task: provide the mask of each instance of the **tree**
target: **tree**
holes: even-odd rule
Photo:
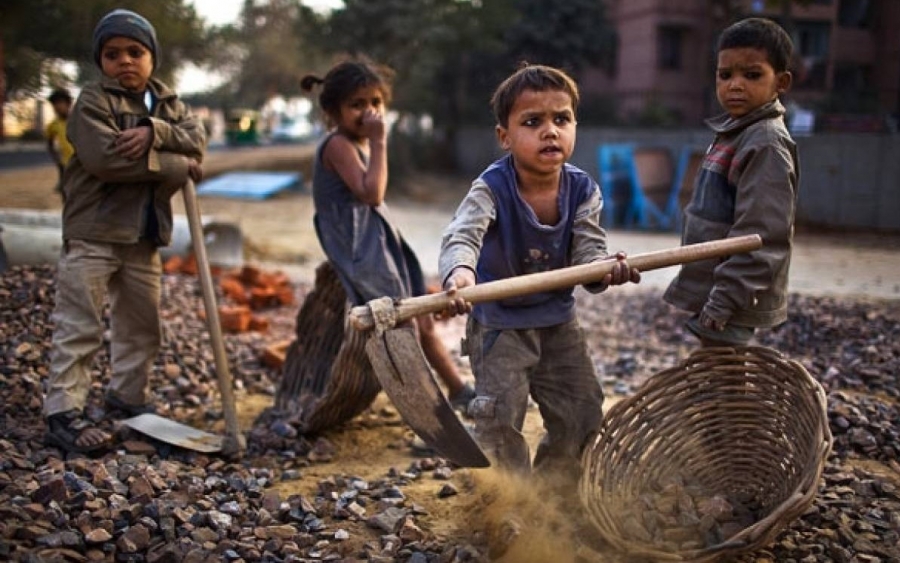
[[[583,68],[597,66],[610,70],[614,64],[616,51],[616,33],[606,17],[605,4],[594,0],[568,0],[564,3],[553,0],[518,0],[513,4],[517,15],[506,35],[511,55],[531,62],[545,64],[565,69],[577,75]]]
[[[42,73],[49,58],[76,62],[79,67],[79,80],[97,75],[97,70],[93,61],[91,40],[94,27],[104,14],[116,8],[132,9],[144,16],[154,25],[161,48],[160,67],[155,74],[170,84],[176,69],[185,61],[203,62],[208,56],[205,26],[187,0],[155,0],[151,2],[136,0],[4,0],[0,5],[0,49],[5,56],[0,62],[0,71],[5,77],[5,88],[0,88],[0,108],[7,96],[34,95],[42,87]]]
[[[605,18],[604,3],[594,0],[443,0],[345,0],[344,7],[335,11],[325,25],[322,42],[330,52],[367,56],[396,70],[394,108],[402,112],[430,115],[448,145],[441,153],[449,154],[458,127],[463,123],[484,122],[490,119],[488,103],[493,88],[523,59],[561,66],[575,73],[589,65],[604,65],[614,60],[615,35]]]
[[[522,60],[556,65],[576,73],[587,66],[612,64],[615,53],[615,34],[606,19],[604,4],[595,0],[480,0],[346,0],[344,8],[336,11],[328,23],[333,31],[330,50],[367,55],[398,70],[396,108],[409,111],[427,111],[441,124],[472,120],[476,115],[483,115],[492,88]]]
[[[446,24],[447,14],[457,8],[455,4],[465,4],[454,0],[345,0],[344,7],[335,11],[328,22],[328,50],[334,54],[364,55],[379,63],[387,65],[396,71],[395,108],[406,110],[414,110],[430,105],[434,98],[424,87],[440,59],[435,49],[446,35],[454,32]]]
[[[330,53],[356,56],[364,55],[395,70],[393,108],[406,115],[431,115],[435,126],[444,134],[445,147],[434,152],[447,156],[451,154],[455,132],[459,124],[468,119],[471,107],[486,108],[490,91],[489,80],[481,80],[486,69],[492,79],[496,74],[495,66],[488,63],[504,57],[503,27],[509,20],[511,0],[345,0],[344,7],[334,12],[328,21],[323,40]],[[413,139],[414,149],[410,149],[411,158],[426,151],[423,143]],[[391,154],[393,159],[398,158],[399,148],[396,142]]]
[[[300,78],[306,73],[320,70],[323,65],[322,49],[318,46],[325,18],[296,0],[245,0],[238,23],[212,31],[212,42],[217,45],[215,60],[219,68],[234,68],[235,79],[215,93],[228,105],[259,106],[274,95],[294,96],[300,93]]]

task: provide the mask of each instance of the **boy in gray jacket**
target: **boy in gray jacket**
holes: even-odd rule
[[[735,23],[724,31],[719,39],[716,75],[716,95],[726,113],[707,121],[715,136],[698,173],[691,201],[685,210],[682,245],[756,233],[764,239],[762,248],[751,253],[735,255],[723,260],[708,260],[684,265],[665,293],[664,299],[674,306],[694,313],[685,326],[706,346],[740,346],[749,343],[756,328],[773,327],[787,320],[786,295],[799,176],[799,168],[796,147],[783,121],[785,110],[778,97],[790,88],[791,76],[788,67],[793,48],[789,35],[773,21],[760,18],[750,18]]]
[[[66,451],[88,452],[108,447],[111,436],[83,415],[91,384],[91,361],[104,342],[103,299],[108,294],[110,299],[111,351],[112,375],[105,397],[106,407],[131,415],[154,410],[148,395],[148,376],[160,344],[159,310],[161,265],[158,247],[170,243],[172,227],[171,197],[188,181],[199,181],[202,175],[200,164],[206,140],[202,126],[171,89],[151,76],[159,61],[159,49],[154,28],[144,17],[127,10],[114,10],[101,19],[94,30],[93,57],[103,73],[102,81],[86,85],[77,101],[67,125],[67,135],[76,150],[64,174],[63,253],[58,266],[55,321],[44,411],[49,423],[45,441]]]

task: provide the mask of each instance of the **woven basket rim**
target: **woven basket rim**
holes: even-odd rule
[[[606,415],[600,431],[585,449],[582,460],[583,472],[579,486],[581,499],[595,529],[612,546],[627,553],[660,560],[701,562],[712,561],[724,556],[760,547],[769,542],[782,528],[801,515],[814,500],[833,441],[828,424],[826,393],[822,387],[801,364],[770,348],[759,346],[728,348],[701,348],[674,366],[654,374],[630,396],[612,406]],[[814,457],[793,484],[793,492],[772,507],[769,514],[719,544],[691,550],[667,551],[652,544],[636,541],[625,536],[616,522],[617,518],[605,507],[592,507],[590,503],[610,496],[606,491],[596,492],[602,478],[617,468],[603,467],[593,461],[614,450],[604,451],[597,448],[616,446],[623,438],[623,428],[644,414],[642,407],[655,401],[666,401],[674,380],[684,379],[686,373],[702,381],[712,389],[723,384],[723,379],[707,368],[712,363],[739,365],[733,371],[739,375],[741,362],[774,366],[790,375],[783,382],[785,386],[793,386],[796,394],[815,418],[809,445]]]

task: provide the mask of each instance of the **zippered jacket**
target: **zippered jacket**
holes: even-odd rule
[[[665,293],[664,299],[676,307],[697,313],[703,312],[719,322],[751,327],[769,327],[779,325],[787,319],[787,288],[799,179],[799,166],[796,146],[784,124],[784,107],[777,99],[738,119],[725,115],[706,121],[715,134],[695,181],[693,197],[685,210],[682,237],[683,245],[759,233],[763,241],[761,249],[723,259],[713,259],[684,265]]]
[[[174,91],[156,79],[151,79],[148,85],[152,109],[148,109],[144,94],[134,94],[122,88],[116,80],[105,77],[101,81],[87,85],[80,94],[68,121],[67,135],[75,148],[75,154],[66,170],[63,181],[66,202],[63,211],[63,238],[115,243],[135,243],[143,239],[164,247],[171,241],[172,221],[171,197],[189,180],[188,171],[189,158],[202,159],[206,139],[203,125],[178,98]],[[153,130],[153,140],[149,153],[133,161],[120,155],[115,151],[115,141],[120,131],[149,124]]]

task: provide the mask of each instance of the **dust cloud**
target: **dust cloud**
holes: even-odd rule
[[[487,547],[490,560],[504,563],[610,563],[613,559],[605,557],[596,551],[596,533],[584,514],[577,493],[577,486],[570,482],[566,484],[548,481],[547,477],[527,476],[493,468],[484,470],[469,470],[464,483],[469,490],[468,501],[457,513],[457,531],[471,538],[479,538]]]

